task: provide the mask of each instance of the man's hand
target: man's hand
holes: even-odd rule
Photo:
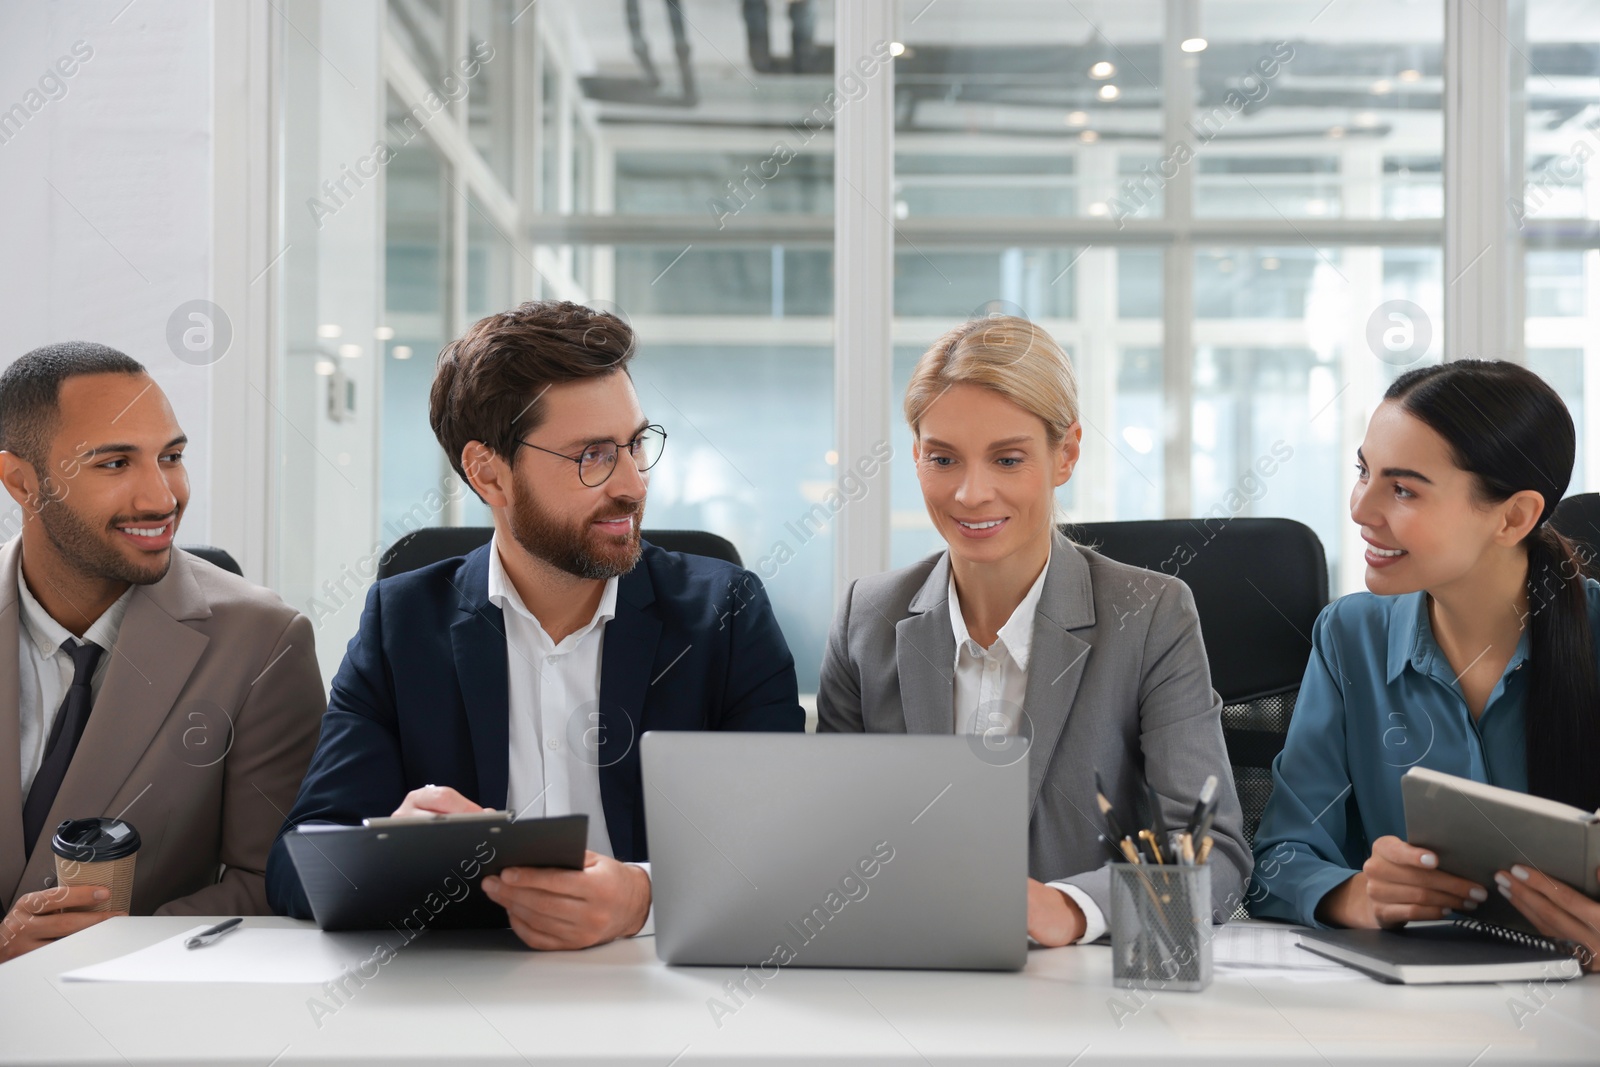
[[[115,915],[126,915],[126,912],[94,912],[69,910],[93,906],[111,897],[109,888],[90,886],[59,886],[51,889],[29,893],[18,898],[12,910],[0,923],[0,962],[15,958],[51,942],[87,928]]]
[[[1087,922],[1080,906],[1065,892],[1030,877],[1027,883],[1027,933],[1033,940],[1046,947],[1057,947],[1073,943],[1082,937],[1086,930]]]
[[[1582,947],[1580,961],[1586,971],[1600,972],[1600,902],[1592,900],[1579,891],[1532,868],[1515,865],[1509,870],[1496,872],[1495,879],[1499,890],[1546,938],[1571,940]]]
[[[652,898],[649,876],[640,868],[588,851],[582,871],[547,868],[512,867],[484,878],[481,884],[486,896],[506,909],[513,931],[531,948],[547,950],[581,949],[638,933],[648,916]]]
[[[390,817],[421,816],[436,814],[471,813],[489,810],[474,803],[452,788],[431,785],[408,792],[400,806]]]
[[[1447,910],[1471,911],[1488,898],[1486,889],[1469,880],[1437,870],[1437,855],[1390,835],[1378,838],[1362,872],[1330,891],[1319,904],[1316,916],[1322,921],[1339,926],[1396,928],[1410,921],[1442,919]]]

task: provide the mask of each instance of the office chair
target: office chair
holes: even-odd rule
[[[235,575],[243,576],[241,567],[227,551],[216,547],[199,545],[179,546],[183,550]]]
[[[1297,521],[1277,518],[1193,519],[1092,523],[1062,526],[1071,539],[1112,559],[1179,577],[1191,588],[1199,616],[1213,684],[1223,701],[1223,729],[1244,819],[1245,838],[1251,844],[1272,788],[1270,767],[1281,750],[1311,650],[1310,637],[1315,620],[1329,598],[1325,553],[1314,531]]]
[[[1600,579],[1600,493],[1580,493],[1568,497],[1559,502],[1549,521],[1558,532],[1577,543],[1581,557],[1585,562],[1585,571],[1589,576]]]
[[[446,559],[466,554],[487,543],[494,533],[491,526],[475,527],[427,527],[402,535],[379,560],[378,578],[384,579]],[[698,530],[642,530],[644,540],[669,551],[706,556],[742,566],[742,561],[733,543],[718,535]]]

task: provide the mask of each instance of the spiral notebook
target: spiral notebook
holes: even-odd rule
[[[1421,984],[1566,980],[1581,977],[1582,967],[1565,944],[1469,918],[1450,921],[1414,923],[1397,930],[1345,929],[1300,931],[1300,947],[1390,983]]]
[[[1449,921],[1410,924],[1401,930],[1308,930],[1301,933],[1301,947],[1391,983],[1509,982],[1580,977],[1582,971],[1574,943],[1549,940],[1495,890],[1494,874],[1518,864],[1532,867],[1600,899],[1595,867],[1600,866],[1600,812],[1590,813],[1558,802],[1415,766],[1401,778],[1408,842],[1435,851],[1441,869],[1487,887],[1489,896],[1474,914]]]

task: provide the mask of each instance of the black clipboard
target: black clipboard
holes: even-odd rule
[[[320,929],[330,931],[394,928],[402,932],[435,929],[505,928],[509,923],[506,912],[485,895],[479,885],[483,876],[516,866],[582,869],[587,841],[587,814],[513,821],[503,812],[410,820],[376,820],[377,825],[306,824],[285,835],[286,846]]]

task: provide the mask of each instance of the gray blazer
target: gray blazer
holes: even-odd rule
[[[1030,738],[1030,876],[1042,881],[1066,881],[1084,890],[1110,921],[1108,858],[1094,794],[1098,769],[1124,829],[1130,829],[1146,777],[1158,793],[1168,826],[1186,823],[1206,775],[1217,774],[1221,786],[1211,859],[1213,915],[1223,922],[1240,902],[1252,865],[1220,724],[1222,702],[1212,688],[1193,597],[1185,583],[1164,574],[1120,564],[1067,540],[1058,530],[1034,624],[1021,732]],[[956,651],[948,604],[948,552],[899,570],[854,581],[835,617],[822,667],[818,699],[819,731],[949,733],[954,731],[953,676]]]

